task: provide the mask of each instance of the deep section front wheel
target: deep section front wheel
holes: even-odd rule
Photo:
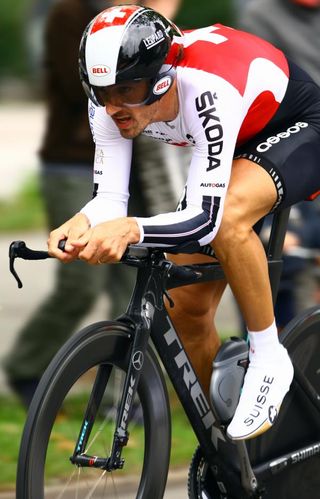
[[[57,354],[44,374],[31,405],[22,438],[19,456],[17,476],[17,499],[76,499],[118,498],[161,499],[164,493],[168,471],[171,437],[167,393],[162,373],[157,360],[151,349],[147,351],[129,428],[129,440],[122,453],[124,460],[123,469],[111,472],[97,468],[76,466],[70,462],[83,423],[83,419],[97,374],[104,368],[111,373],[108,379],[89,439],[84,452],[92,456],[107,457],[110,452],[110,447],[115,429],[116,416],[123,389],[125,374],[130,361],[133,331],[129,327],[118,322],[101,322],[88,327],[72,337]]]

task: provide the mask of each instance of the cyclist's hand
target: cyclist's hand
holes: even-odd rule
[[[79,249],[79,258],[91,264],[110,263],[114,263],[119,262],[129,244],[134,244],[140,241],[140,231],[137,222],[132,218],[124,217],[101,223],[89,230],[81,237],[77,240],[70,240],[70,244]]]
[[[77,213],[76,215],[59,227],[50,233],[48,241],[48,251],[51,256],[55,257],[64,262],[71,262],[77,258],[82,247],[80,246],[76,247],[69,241],[76,241],[89,231],[90,225],[88,218],[83,213]],[[66,240],[65,246],[63,251],[58,248],[58,245],[61,240]]]

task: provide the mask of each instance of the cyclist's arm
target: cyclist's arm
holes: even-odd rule
[[[118,130],[106,112],[104,108],[96,107],[91,103],[89,103],[89,120],[95,144],[94,171],[94,187],[93,198],[81,210],[89,219],[91,228],[102,222],[120,217],[125,217],[127,214],[127,207],[129,195],[129,183],[132,149],[132,141],[122,138]]]
[[[98,108],[89,103],[89,120],[96,148],[94,162],[94,192],[93,199],[84,206],[81,211],[50,234],[48,245],[50,254],[66,262],[71,261],[78,257],[86,259],[92,263],[99,263],[99,257],[105,252],[103,242],[110,239],[110,256],[109,261],[118,261],[122,255],[128,244],[139,241],[139,229],[134,219],[127,218],[128,187],[130,170],[132,141],[123,139],[107,114],[104,108]],[[58,242],[62,239],[67,239],[64,252],[58,249]]]
[[[243,108],[241,95],[229,84],[220,78],[211,75],[206,78],[205,73],[202,74],[201,87],[199,83],[199,74],[194,74],[189,70],[189,80],[187,96],[180,100],[184,120],[195,142],[195,145],[187,182],[185,203],[180,211],[163,214],[147,218],[136,217],[137,222],[140,228],[140,244],[152,246],[173,246],[193,243],[196,247],[207,244],[213,240],[218,229],[222,217],[223,207],[230,176],[234,150],[238,133],[243,117],[240,110]]]

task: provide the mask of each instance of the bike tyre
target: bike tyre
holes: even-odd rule
[[[287,452],[291,452],[319,440],[320,430],[319,416],[300,388],[294,382],[282,405],[278,420],[273,429],[247,443],[249,454],[252,462],[261,463],[269,459],[275,458]],[[316,391],[320,394],[319,360],[320,352],[320,307],[314,307],[301,313],[289,323],[280,335],[281,341],[288,351],[294,363],[299,366],[300,370]],[[265,485],[265,499],[297,499],[308,499],[319,496],[320,482],[320,458],[318,454],[275,475]]]
[[[129,362],[133,333],[131,328],[119,322],[100,322],[87,327],[71,337],[56,355],[43,375],[31,404],[21,440],[18,462],[16,488],[16,499],[45,499],[44,490],[44,473],[46,453],[52,427],[64,398],[77,379],[94,366],[104,363],[110,363],[126,371]],[[171,443],[171,424],[167,391],[162,372],[157,359],[152,349],[148,347],[138,387],[138,392],[143,411],[145,443],[145,450],[141,475],[136,497],[138,499],[162,499],[166,485],[169,463]]]
[[[320,393],[319,359],[320,351],[320,307],[314,307],[305,311],[290,322],[281,334],[281,341],[309,381],[311,377],[314,388]],[[265,489],[262,495],[263,499],[298,499],[309,499],[318,495],[320,487],[320,456],[316,456],[295,467],[291,467],[264,484]],[[290,430],[290,413],[292,404],[297,404],[296,400],[297,396],[296,389],[292,389],[286,398],[280,412],[279,425],[261,436],[247,442],[248,451],[252,462],[260,463],[266,460],[281,454],[290,451],[290,437],[297,432]],[[200,446],[196,451],[190,466],[188,485],[189,499],[233,499],[228,495],[224,495],[220,490],[211,469],[207,464]],[[309,424],[307,423],[305,433],[301,438],[301,446],[306,438]],[[283,447],[274,453],[275,443]],[[307,363],[304,354],[307,350],[310,356]],[[245,493],[239,493],[239,497],[246,497]],[[292,442],[291,449],[299,448],[298,444],[296,448]],[[308,348],[307,341],[313,346]],[[320,433],[320,427],[318,426],[318,436]]]

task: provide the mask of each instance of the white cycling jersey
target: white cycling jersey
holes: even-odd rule
[[[188,176],[184,200],[178,211],[145,218],[136,218],[141,234],[139,244],[154,246],[175,246],[191,242],[202,245],[208,244],[214,239],[222,217],[224,202],[230,177],[230,172],[236,146],[241,145],[261,131],[275,114],[286,93],[289,76],[288,63],[283,53],[265,41],[250,34],[219,25],[186,32],[183,37],[176,38],[166,63],[168,67],[174,60],[174,45],[183,43],[184,47],[184,57],[177,65],[177,86],[179,102],[179,114],[173,122],[158,122],[150,125],[142,132],[148,136],[173,145],[194,147]],[[127,215],[128,189],[131,160],[132,141],[122,137],[118,129],[104,108],[89,103],[89,119],[96,147],[94,166],[95,197],[81,210],[89,219],[92,226],[104,221]]]

